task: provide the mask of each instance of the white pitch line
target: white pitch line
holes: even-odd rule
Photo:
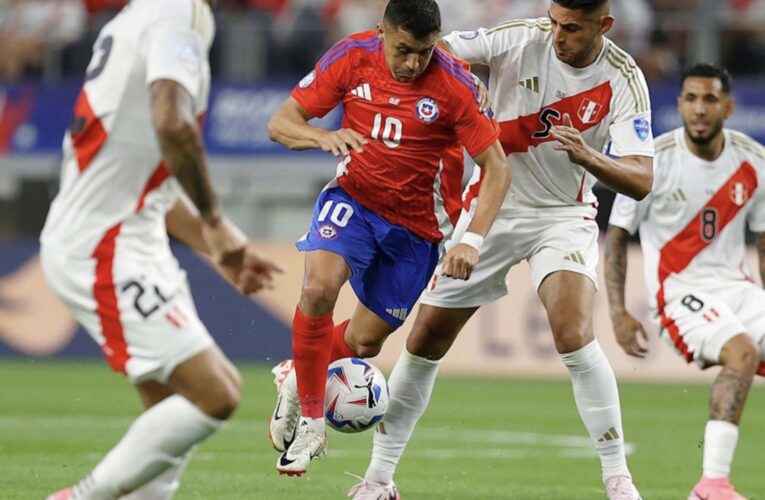
[[[499,430],[446,427],[417,427],[415,431],[415,438],[443,442],[484,443],[492,445],[515,445],[536,446],[550,448],[563,448],[560,456],[581,457],[588,457],[596,455],[589,438],[582,436],[563,435]],[[92,429],[111,429],[121,427],[127,429],[134,419],[126,417],[105,416],[101,417],[68,415],[60,417],[22,417],[0,416],[0,431],[18,431],[31,427],[48,430],[77,428],[86,431]],[[247,420],[237,419],[230,423],[228,429],[238,431],[243,428],[258,432],[266,428],[266,423],[259,420]],[[625,451],[629,455],[635,452],[635,443],[625,442]],[[462,450],[463,456],[469,452]],[[416,451],[412,450],[407,456]]]

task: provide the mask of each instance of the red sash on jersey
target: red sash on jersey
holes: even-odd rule
[[[679,330],[673,319],[665,314],[664,282],[673,273],[677,274],[684,270],[698,254],[710,245],[715,240],[703,238],[703,230],[702,215],[704,211],[711,209],[717,211],[717,234],[725,228],[737,215],[746,203],[736,203],[731,194],[735,191],[737,184],[742,184],[748,187],[751,194],[758,185],[757,173],[750,163],[744,161],[735,173],[723,184],[685,228],[663,246],[660,252],[658,275],[659,287],[657,294],[658,311],[661,318],[661,325],[667,329],[675,346],[685,357],[689,363],[693,360],[693,355],[683,340]]]
[[[506,154],[527,152],[531,148],[543,143],[556,140],[550,133],[550,127],[557,125],[562,125],[563,114],[569,114],[573,127],[582,132],[596,126],[609,114],[612,95],[611,83],[607,81],[598,86],[575,95],[566,97],[558,101],[542,107],[538,112],[511,120],[500,122],[500,141]]]
[[[94,158],[106,140],[108,135],[100,120],[94,113],[87,96],[83,88],[80,93],[74,107],[74,116],[69,128],[78,164],[79,171],[83,172]]]

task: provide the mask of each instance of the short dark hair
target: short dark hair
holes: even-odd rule
[[[551,0],[555,3],[566,8],[576,10],[580,10],[588,14],[602,7],[609,0]]]
[[[720,81],[723,92],[730,95],[732,78],[727,70],[714,64],[708,63],[697,63],[689,68],[683,73],[681,83],[681,88],[687,78],[691,77],[714,78],[718,79]]]
[[[435,0],[390,0],[384,12],[383,21],[391,27],[398,28],[412,34],[415,38],[419,39],[423,38],[432,33],[441,31],[441,17],[440,10]]]

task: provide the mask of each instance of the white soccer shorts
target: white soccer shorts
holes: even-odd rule
[[[214,345],[214,341],[198,317],[184,272],[174,258],[145,262],[115,258],[103,260],[71,258],[43,248],[40,253],[42,266],[48,283],[77,320],[99,345],[113,370],[123,372],[134,383],[150,380],[166,382],[177,365]]]
[[[688,361],[693,361],[702,368],[718,364],[722,349],[729,340],[739,334],[747,334],[760,346],[765,345],[765,291],[758,284],[747,282],[736,282],[727,284],[722,283],[714,290],[703,290],[688,288],[672,290],[672,296],[664,308],[665,321],[658,317],[660,336]],[[761,347],[761,357],[765,356]]]
[[[500,298],[508,293],[506,274],[512,266],[524,260],[529,261],[534,286],[537,290],[546,276],[558,271],[570,271],[582,274],[589,278],[597,289],[598,229],[596,221],[582,217],[528,218],[499,216],[495,221],[482,246],[478,265],[468,280],[458,280],[441,276],[441,265],[438,266],[428,286],[420,299],[420,303],[447,308],[462,308],[482,306]],[[452,238],[446,245],[447,250],[460,240],[471,220],[471,215],[463,210]]]

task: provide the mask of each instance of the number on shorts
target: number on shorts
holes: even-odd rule
[[[332,222],[339,227],[346,227],[354,212],[352,206],[343,202],[339,202],[335,204],[334,200],[329,200],[323,206],[317,219],[318,222],[324,222],[327,218],[328,214]],[[332,209],[334,204],[334,210]]]
[[[138,281],[131,281],[122,286],[122,291],[125,292],[134,287],[137,291],[135,296],[133,305],[136,310],[143,318],[147,318],[159,310],[161,304],[166,303],[168,299],[162,294],[157,286],[153,286],[154,296],[155,296],[154,300],[147,296],[145,300],[141,300],[147,290]]]
[[[718,227],[717,223],[718,213],[716,209],[712,208],[705,208],[701,215],[701,236],[706,241],[710,241],[715,238],[718,231]]]
[[[399,146],[402,137],[403,123],[398,119],[394,117],[385,117],[385,126],[382,135],[382,140],[385,145],[390,148],[395,148]],[[371,137],[376,140],[380,134],[380,130],[382,127],[382,114],[378,112],[375,116]]]
[[[696,312],[700,311],[704,306],[704,302],[699,299],[693,295],[689,294],[682,298],[681,303],[691,311]]]

